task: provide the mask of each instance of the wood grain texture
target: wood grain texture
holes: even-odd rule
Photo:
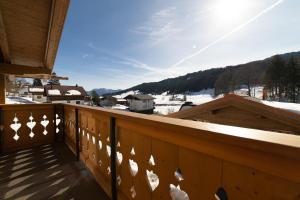
[[[44,68],[51,72],[53,67],[67,12],[69,4],[69,0],[44,0],[40,1],[34,0],[0,0],[0,44],[5,63],[19,65]],[[31,74],[30,72],[26,72],[27,76]]]
[[[67,104],[58,104],[64,108],[65,130],[65,142],[74,152],[75,136],[75,130],[74,121],[75,109],[79,109],[80,147],[80,156],[83,163],[92,173],[98,183],[110,197],[111,196],[110,157],[109,148],[111,144],[108,138],[110,131],[110,117],[116,117],[117,143],[117,152],[122,155],[122,162],[117,167],[117,175],[121,180],[117,187],[119,199],[133,199],[132,187],[135,190],[134,199],[170,199],[170,184],[178,186],[189,195],[190,199],[213,199],[218,188],[223,187],[230,199],[299,199],[299,192],[300,178],[299,169],[300,165],[298,136],[246,129],[202,123],[201,126],[195,126],[195,122],[129,113]],[[11,151],[51,142],[54,137],[54,108],[54,104],[34,104],[30,105],[0,105],[4,116],[4,134],[2,147],[4,151]],[[152,191],[147,181],[146,170],[150,170],[159,177],[159,185]],[[14,133],[10,126],[15,115],[22,125],[18,133],[20,139],[16,141],[12,139]],[[28,135],[30,131],[26,124],[31,114],[38,125],[33,129],[36,136],[31,139]],[[47,126],[48,136],[42,135],[43,127],[39,125],[40,119],[45,113],[51,123]],[[135,176],[130,173],[129,158],[138,164],[138,171]],[[174,174],[179,169],[184,180],[177,180]],[[155,164],[150,166],[149,159],[152,154]],[[130,153],[134,147],[135,154]]]
[[[91,134],[88,139],[86,133],[81,139],[87,149],[83,148],[82,154],[86,164],[97,178],[98,183],[109,191],[107,174],[103,173],[108,164],[102,170],[92,162],[94,152],[101,151],[93,146],[93,136],[103,141],[103,146],[109,145],[107,138],[109,131],[100,126],[109,127],[109,117],[116,117],[117,141],[121,144],[117,146],[117,151],[123,155],[122,163],[117,166],[117,175],[122,179],[118,187],[118,199],[132,199],[132,187],[135,191],[135,199],[170,199],[169,188],[171,184],[178,186],[189,195],[190,199],[214,199],[214,195],[218,188],[223,187],[230,199],[299,199],[299,192],[300,176],[299,172],[300,162],[299,151],[300,147],[299,136],[285,134],[204,123],[161,117],[149,116],[139,114],[73,105],[64,104],[65,108],[71,109],[78,108],[81,114],[81,126],[86,128]],[[147,183],[146,170],[152,170],[159,178],[159,185],[153,192]],[[129,158],[138,164],[138,172],[134,177],[130,172]],[[179,168],[184,179],[180,181],[175,178],[174,173]],[[97,155],[95,159],[108,158],[105,150]],[[155,161],[154,167],[148,163],[151,154]],[[130,153],[134,147],[135,155]],[[98,138],[98,129],[106,131],[101,131]],[[96,131],[91,132],[94,126]]]
[[[207,122],[250,128],[280,132],[300,135],[300,115],[296,113],[282,109],[272,107],[264,104],[260,102],[260,100],[252,98],[244,97],[232,94],[228,94],[221,98],[214,100],[210,102],[199,105],[189,109],[184,110],[168,115],[168,117],[184,119]]]

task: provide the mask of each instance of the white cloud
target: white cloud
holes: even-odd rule
[[[138,34],[147,36],[153,43],[154,44],[156,44],[166,39],[170,36],[179,32],[183,30],[177,26],[176,25],[176,7],[170,7],[159,11],[155,13],[147,20],[141,25],[136,27],[135,28],[130,30],[132,32]]]
[[[91,55],[87,54],[84,54],[83,53],[82,58],[85,59]]]
[[[103,49],[95,47],[92,43],[89,43],[88,46],[94,50],[101,53],[104,53],[115,59],[112,59],[111,62],[113,63],[117,63],[129,66],[140,69],[143,69],[152,72],[161,73],[161,69],[160,71],[159,69],[142,62],[133,58],[123,55],[113,52]]]

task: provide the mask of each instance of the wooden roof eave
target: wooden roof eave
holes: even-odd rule
[[[283,109],[277,108],[263,104],[259,102],[256,102],[252,100],[246,99],[237,95],[229,94],[222,98],[211,101],[192,108],[181,111],[167,115],[168,117],[186,119],[193,117],[198,114],[231,106],[240,109],[245,110],[251,113],[263,116],[275,121],[277,121],[299,129],[300,131],[300,115]]]
[[[4,1],[0,3],[0,52],[2,59],[0,59],[0,74],[10,74],[22,77],[34,78],[39,77],[42,75],[51,75],[64,24],[69,4],[69,0],[51,0],[39,2],[39,7],[34,0],[20,1],[11,0],[9,1]],[[30,46],[25,44],[15,37],[24,37],[22,32],[13,31],[13,26],[19,28],[24,28],[26,33],[25,36],[32,35],[28,33],[38,34],[42,29],[46,36],[40,35],[40,40],[36,39],[29,42],[37,42],[38,46],[40,49],[38,55],[44,52],[44,57],[34,56],[27,57]],[[30,11],[30,18],[43,26],[39,26],[33,23],[28,23],[28,27],[16,20],[22,18],[24,13],[28,14],[28,8],[31,9],[30,3],[34,5],[35,10]],[[47,11],[41,20],[38,16],[43,15],[41,11]],[[8,11],[16,13],[15,15],[20,15],[16,18]],[[17,49],[25,49],[17,53],[13,51]],[[19,24],[10,23],[12,19],[15,22],[19,22]],[[21,48],[16,48],[16,45],[21,46]],[[34,28],[30,29],[31,26],[35,26]],[[36,9],[36,7],[40,8],[41,10]],[[28,16],[23,16],[26,17],[28,22]],[[4,23],[4,19],[6,19],[6,23]],[[18,11],[25,11],[23,12],[16,12]],[[9,28],[10,32],[6,30]],[[44,25],[46,21],[47,25]],[[42,42],[41,38],[44,38]],[[9,48],[13,46],[15,48]],[[49,16],[47,21],[47,16]],[[17,36],[16,34],[21,34]]]

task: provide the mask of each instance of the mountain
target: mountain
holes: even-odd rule
[[[116,92],[116,94],[119,94],[133,90],[143,93],[159,94],[164,92],[169,91],[169,93],[175,93],[196,92],[204,89],[211,88],[218,88],[220,92],[225,92],[231,87],[238,87],[242,85],[254,84],[257,85],[262,85],[264,81],[264,76],[267,69],[273,56],[272,56],[263,60],[259,60],[233,66],[229,66],[221,68],[214,68],[202,71],[191,73],[181,76],[175,78],[171,78],[156,82],[143,83],[127,89]],[[298,52],[293,52],[279,55],[286,61],[292,56],[300,62],[300,51]]]
[[[114,89],[100,88],[96,88],[88,92],[90,95],[93,90],[95,90],[96,91],[98,95],[102,95],[114,93],[121,91],[120,89]]]

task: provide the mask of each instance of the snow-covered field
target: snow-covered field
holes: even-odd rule
[[[296,112],[294,113],[300,114],[300,104],[294,103],[279,102],[273,101],[260,101],[263,103],[269,106],[270,106],[274,107],[288,110],[292,112]]]
[[[184,102],[184,98],[186,98],[186,101],[192,102],[192,103],[197,105],[208,102],[214,99],[213,97],[214,91],[213,89],[207,89],[209,90],[204,90],[197,92],[187,93],[186,95],[180,94],[171,95],[166,92],[163,93],[159,95],[150,95],[154,97],[155,107],[154,112],[161,115],[167,115],[171,113],[179,111],[179,110],[181,106]]]
[[[36,102],[32,101],[32,98],[30,97],[25,97],[11,96],[7,96],[6,99],[6,104],[29,104],[34,103],[38,103],[40,102]]]
[[[219,95],[218,97],[214,98],[214,89],[208,89],[197,92],[193,92],[185,94],[178,94],[172,95],[167,92],[157,95],[149,94],[154,97],[155,106],[154,113],[161,115],[167,115],[171,113],[179,111],[181,105],[185,102],[184,99],[191,102],[196,105],[199,105],[213,100],[217,98],[223,97],[223,95]],[[300,104],[270,101],[262,101],[263,87],[256,87],[251,89],[251,93],[252,97],[259,99],[263,103],[270,106],[289,110],[300,114]],[[247,96],[248,92],[249,91],[245,88],[233,91],[236,95]],[[123,98],[130,94],[135,94],[140,93],[137,91],[131,91],[118,95],[114,96],[118,98]]]
[[[179,111],[182,104],[186,101],[192,102],[193,104],[198,105],[214,100],[214,99],[222,97],[224,95],[221,95],[215,98],[213,97],[214,93],[214,89],[209,89],[196,92],[192,92],[185,94],[178,94],[172,95],[167,92],[157,95],[150,95],[154,97],[155,106],[154,113],[161,115],[167,115],[171,113]],[[254,97],[261,100],[261,103],[263,103],[269,106],[285,109],[300,114],[300,104],[294,103],[290,103],[271,101],[264,101],[260,99],[262,99],[262,93],[263,87],[257,87],[252,90],[252,97]],[[40,103],[32,101],[31,97],[24,97],[6,96],[6,104],[21,104]],[[136,94],[140,92],[136,91],[128,91],[130,92],[123,93],[119,95],[115,95],[114,97],[119,98],[123,98],[130,94]],[[247,96],[247,89],[240,89],[233,92],[238,95]],[[127,110],[127,106],[117,105],[111,109]]]

